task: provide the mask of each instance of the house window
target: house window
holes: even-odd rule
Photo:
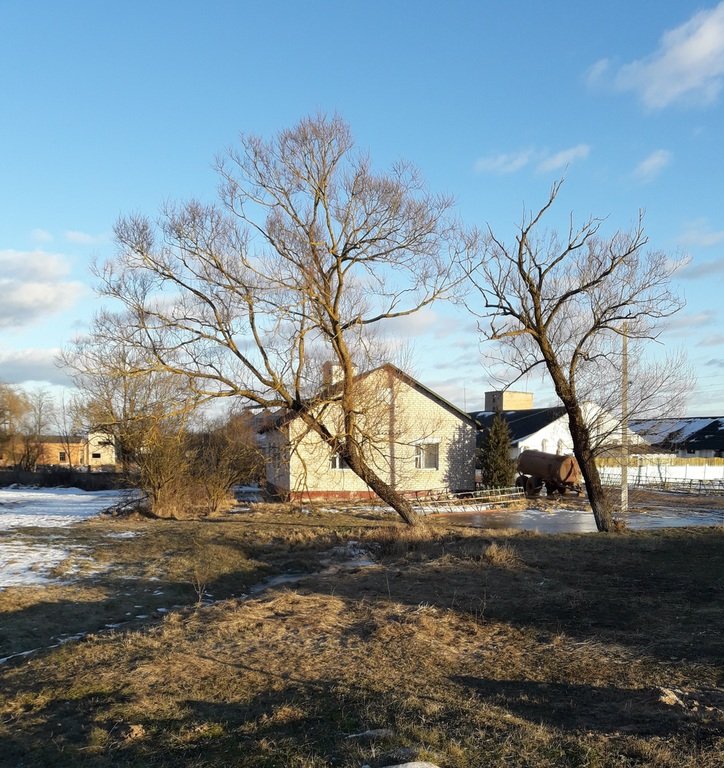
[[[420,443],[415,446],[415,469],[431,469],[436,470],[439,466],[439,443]]]
[[[349,466],[345,459],[344,459],[337,453],[333,453],[331,456],[331,469],[338,470],[349,469]]]
[[[65,451],[60,451],[59,454],[59,460],[60,462],[64,462],[67,460]]]
[[[543,452],[547,452],[548,448],[548,440],[544,438],[541,442],[541,451]]]
[[[562,439],[559,439],[557,445],[557,453],[561,456],[564,452],[564,443]]]
[[[91,456],[92,459],[100,459],[101,457],[101,453],[97,452],[98,453],[92,453]]]

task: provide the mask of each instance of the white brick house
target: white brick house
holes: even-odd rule
[[[474,461],[477,426],[474,419],[393,365],[386,364],[356,377],[365,434],[365,456],[369,464],[384,481],[403,493],[442,489],[465,491],[474,489]],[[368,498],[374,495],[362,480],[340,460],[320,437],[306,428],[301,419],[279,413],[259,434],[260,444],[267,458],[267,484],[272,491],[284,497],[296,499],[342,498]],[[335,432],[341,413],[339,407],[333,404],[327,406],[323,421]]]

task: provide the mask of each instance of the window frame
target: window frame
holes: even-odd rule
[[[440,467],[440,440],[422,440],[415,443],[415,452],[414,457],[415,469],[421,471],[438,471]],[[434,457],[434,461],[430,463],[430,457]]]
[[[342,458],[338,452],[331,452],[330,457],[330,469],[333,471],[342,471],[349,470],[350,468],[347,462]]]

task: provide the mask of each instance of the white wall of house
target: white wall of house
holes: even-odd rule
[[[94,432],[96,433],[89,433],[84,449],[84,464],[92,468],[113,466],[116,462],[116,456],[115,447],[111,438],[106,434]]]
[[[528,449],[538,450],[548,453],[564,455],[573,453],[573,443],[568,424],[568,416],[564,415],[536,432],[523,438],[511,447],[511,458],[516,459],[522,451]],[[582,408],[584,418],[590,429],[595,442],[602,441],[603,445],[617,446],[621,444],[621,433],[619,421],[598,406],[592,403],[583,403]],[[645,445],[646,441],[630,429],[627,432],[629,446]]]
[[[363,381],[370,398],[363,397],[366,431],[370,438],[364,454],[370,465],[383,480],[401,491],[408,492],[435,489],[467,490],[474,488],[474,463],[476,431],[472,424],[407,382],[391,376],[384,368],[373,373]],[[369,492],[366,484],[351,470],[342,465],[318,435],[307,430],[299,418],[289,424],[289,444],[296,447],[281,452],[289,456],[286,472],[280,464],[269,466],[267,477],[277,488],[299,494],[361,495]],[[333,431],[339,427],[334,421],[341,416],[338,410],[331,409],[325,421]],[[278,446],[280,437],[272,438]]]
[[[720,463],[714,464],[697,463],[688,464],[684,461],[672,462],[670,458],[652,459],[647,457],[629,465],[628,472],[629,484],[657,484],[664,481],[673,483],[690,481],[699,482],[724,482],[724,464]],[[600,468],[601,477],[607,482],[619,484],[621,472],[619,467],[605,466]]]
[[[529,449],[542,451],[548,453],[564,455],[573,453],[573,445],[568,424],[568,416],[563,416],[545,427],[525,437],[511,447],[511,458],[516,459],[522,451]]]
[[[276,429],[271,429],[258,436],[258,446],[264,455],[266,464],[266,480],[269,485],[286,493],[291,490],[290,479],[290,470],[288,424]]]

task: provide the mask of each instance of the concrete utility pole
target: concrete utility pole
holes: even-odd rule
[[[621,513],[624,514],[628,511],[628,446],[628,336],[628,323],[624,321],[622,332],[622,407],[621,430]]]

